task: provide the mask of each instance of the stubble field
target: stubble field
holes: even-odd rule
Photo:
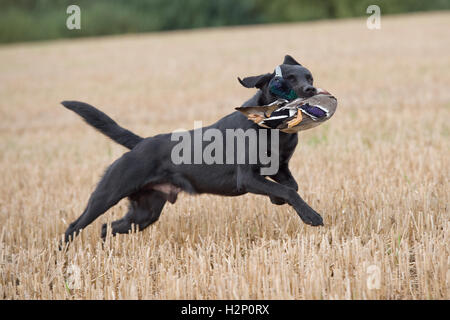
[[[0,299],[403,299],[447,299],[450,281],[449,261],[450,71],[450,13],[432,13],[402,16],[382,17],[382,30],[368,31],[364,19],[109,37],[0,46]],[[300,143],[291,161],[291,169],[299,184],[301,196],[324,217],[325,227],[315,228],[303,224],[291,207],[273,205],[266,197],[250,195],[233,198],[181,195],[175,205],[167,204],[159,221],[142,232],[100,239],[100,225],[125,215],[125,199],[87,227],[66,252],[58,251],[58,243],[69,223],[80,215],[91,192],[106,167],[126,150],[92,129],[58,103],[63,100],[81,100],[97,106],[125,127],[144,137],[193,126],[194,120],[202,120],[205,126],[231,112],[255,92],[240,86],[235,77],[271,72],[287,52],[312,71],[317,86],[325,88],[338,98],[339,105],[334,117],[324,125],[300,134]]]

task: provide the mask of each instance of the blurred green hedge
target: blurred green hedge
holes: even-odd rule
[[[450,1],[446,0],[286,0],[0,0],[0,42],[11,42],[100,35],[197,28],[202,27],[300,21],[319,19],[330,19],[366,15],[366,8],[373,3],[379,5],[383,14],[431,10],[450,10]],[[67,6],[75,4],[81,8],[81,30],[68,30],[66,26]]]

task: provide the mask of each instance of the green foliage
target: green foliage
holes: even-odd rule
[[[334,0],[182,0],[78,0],[0,0],[0,42],[11,42],[100,35],[183,29],[217,26],[254,24],[261,23],[287,22],[360,16],[365,15],[366,8],[373,3],[379,5],[383,14],[396,13],[414,11],[450,9],[450,2],[445,0]],[[67,14],[66,9],[70,4],[77,4],[81,9],[81,30],[67,30],[66,25]]]

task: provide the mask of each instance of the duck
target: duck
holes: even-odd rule
[[[263,128],[274,129],[278,129],[283,132],[288,133],[293,133],[315,127],[321,124],[332,117],[336,110],[337,106],[337,99],[327,91],[317,87],[317,94],[308,98],[295,98],[291,101],[288,99],[281,98],[268,105],[263,106],[243,107],[234,108],[246,115],[248,119],[254,122]],[[278,86],[277,89],[286,88],[282,86]],[[291,94],[287,91],[283,90],[286,94]]]

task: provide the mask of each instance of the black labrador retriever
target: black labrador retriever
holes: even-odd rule
[[[264,142],[270,147],[274,144],[272,139],[276,131],[278,138],[277,144],[278,150],[271,148],[268,154],[275,157],[278,162],[278,170],[272,174],[261,174],[261,169],[267,164],[258,160],[254,163],[243,163],[238,161],[211,163],[185,163],[175,164],[173,160],[173,149],[177,143],[170,134],[162,134],[147,138],[142,138],[123,128],[101,111],[85,103],[73,101],[63,101],[63,105],[83,117],[85,121],[113,140],[131,150],[123,155],[109,166],[92,194],[84,211],[80,217],[70,224],[65,233],[65,242],[69,241],[84,228],[122,199],[128,197],[130,201],[129,210],[125,216],[111,224],[112,234],[128,233],[134,223],[142,231],[158,219],[166,202],[175,203],[178,192],[182,191],[192,194],[206,193],[227,196],[235,196],[251,193],[269,196],[272,203],[279,205],[287,203],[293,207],[304,223],[314,226],[323,225],[323,219],[297,194],[298,186],[288,167],[289,161],[298,143],[298,135],[283,133],[278,130],[262,129],[240,112],[236,111],[226,116],[210,126],[199,129],[201,130],[213,129],[222,134],[227,144],[225,131],[229,129],[255,130],[258,143]],[[316,94],[311,73],[287,54],[280,68],[284,76],[299,97],[308,97]],[[260,90],[242,106],[268,105],[277,99],[268,88],[269,81],[274,77],[276,73],[268,73],[262,75],[238,79],[243,86]],[[235,146],[231,153],[223,156],[236,160],[239,155]],[[245,151],[248,160],[251,147],[247,138]],[[103,224],[101,236],[105,237],[107,233],[107,225]],[[185,131],[193,137],[198,130]],[[207,146],[202,142],[200,152]],[[193,146],[190,153],[197,148]]]

